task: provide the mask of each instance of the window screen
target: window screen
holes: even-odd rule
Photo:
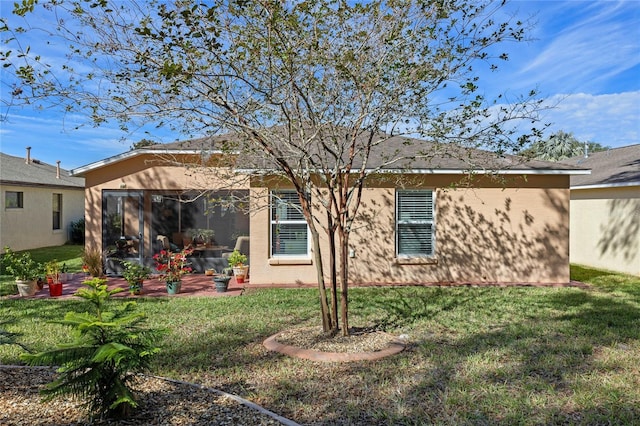
[[[396,228],[397,252],[399,256],[415,257],[416,256],[430,256],[434,254],[434,217],[433,212],[434,208],[433,197],[433,192],[430,190],[402,190],[397,192],[396,207]]]
[[[300,203],[296,191],[273,191],[271,194],[271,254],[274,256],[305,256],[309,254],[308,233],[307,225],[302,213]]]

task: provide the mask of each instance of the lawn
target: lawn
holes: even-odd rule
[[[215,387],[244,397],[302,424],[400,425],[441,424],[640,424],[640,278],[573,266],[572,277],[590,283],[589,289],[570,288],[496,287],[434,288],[411,287],[351,289],[351,326],[380,328],[394,334],[408,334],[411,345],[400,355],[374,362],[324,364],[289,358],[265,351],[260,342],[281,329],[318,324],[317,296],[313,289],[285,289],[254,290],[234,298],[190,298],[140,299],[140,307],[148,316],[150,325],[167,329],[167,337],[160,343],[163,351],[154,363],[152,373]],[[13,320],[3,328],[22,333],[20,341],[33,349],[43,349],[69,338],[62,326],[48,323],[70,310],[85,311],[81,301],[1,299],[0,318]],[[0,345],[0,363],[18,363],[19,347]]]

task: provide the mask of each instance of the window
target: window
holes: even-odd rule
[[[309,255],[308,232],[307,224],[302,213],[300,203],[296,191],[275,191],[271,193],[271,256],[305,256]]]
[[[62,215],[62,194],[58,194],[54,193],[53,196],[53,230],[57,230],[61,229]]]
[[[396,194],[396,240],[397,254],[401,257],[419,257],[432,256],[434,253],[434,213],[433,192],[430,190],[399,190]]]
[[[23,208],[23,192],[9,191],[5,191],[5,208]]]

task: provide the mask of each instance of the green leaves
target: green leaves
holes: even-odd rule
[[[128,384],[135,373],[148,369],[151,356],[157,354],[159,350],[154,344],[160,336],[159,332],[141,327],[146,317],[143,313],[136,312],[136,302],[127,302],[112,306],[113,310],[106,310],[110,297],[121,289],[109,290],[104,279],[95,278],[85,282],[88,288],[79,290],[76,294],[92,304],[93,312],[68,312],[63,320],[57,322],[72,327],[75,339],[73,343],[59,345],[54,349],[35,354],[25,354],[20,357],[30,365],[60,365],[59,378],[47,386],[42,393],[49,396],[72,395],[85,399],[87,408],[93,413],[110,417],[123,417],[138,405]]]
[[[22,0],[21,3],[14,2],[14,6],[13,13],[19,16],[24,16],[28,13],[33,12],[35,6],[37,2],[37,0]]]

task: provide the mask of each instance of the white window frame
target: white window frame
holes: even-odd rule
[[[308,225],[302,214],[301,210],[300,212],[301,218],[291,219],[283,218],[278,215],[274,216],[274,210],[276,207],[276,200],[281,200],[280,194],[284,194],[295,195],[292,200],[297,209],[301,209],[297,195],[296,190],[271,190],[269,195],[270,199],[269,218],[270,216],[269,237],[270,258],[289,259],[309,259],[311,256],[310,234]],[[298,224],[296,225],[305,224],[306,240],[306,253],[286,254],[276,253],[273,245],[274,239],[273,232],[275,226],[280,225],[288,225]]]
[[[434,189],[398,189],[396,192],[395,233],[396,253],[397,257],[402,259],[417,258],[434,258],[436,253],[436,213],[435,215],[436,194]],[[404,225],[409,225],[430,227],[431,248],[430,252],[422,253],[401,253],[401,232],[400,228]],[[412,193],[417,194],[419,193],[430,194],[431,202],[430,208],[427,198],[424,206],[425,210],[431,209],[430,215],[427,213],[425,217],[413,219],[401,219],[400,204],[400,199],[403,195]]]

